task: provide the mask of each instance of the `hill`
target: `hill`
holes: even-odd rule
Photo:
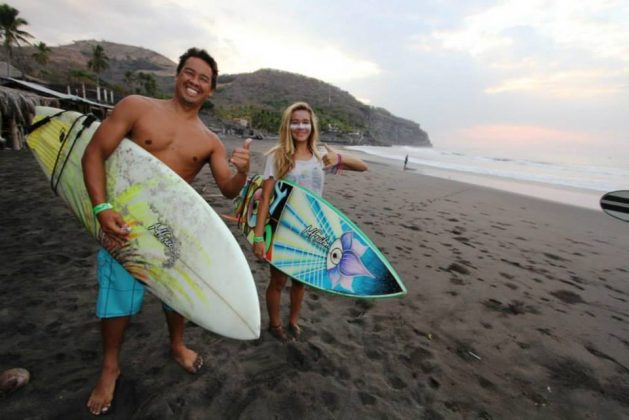
[[[431,146],[428,136],[417,123],[394,116],[384,109],[366,105],[358,101],[349,93],[322,81],[300,75],[276,70],[264,69],[251,73],[227,75],[220,75],[217,90],[204,110],[210,114],[213,127],[217,124],[239,128],[235,121],[246,122],[249,128],[268,133],[277,133],[282,110],[291,103],[301,100],[308,102],[318,112],[323,139],[356,144],[408,144],[420,146]],[[116,92],[116,99],[133,92],[159,96],[171,96],[173,89],[176,64],[166,57],[148,49],[104,41],[86,40],[51,48],[50,62],[45,66],[38,65],[32,58],[33,49],[25,48],[22,57],[26,71],[48,81],[59,90],[65,91],[68,84],[75,86],[79,84],[94,85],[93,76],[87,68],[95,45],[101,45],[109,59],[109,68],[101,74],[101,83]],[[145,79],[139,78],[138,74],[148,75],[155,81],[156,89],[149,93]],[[128,77],[130,73],[135,75],[132,81]]]
[[[218,89],[212,99],[215,112],[224,119],[247,118],[255,127],[270,131],[277,131],[282,110],[292,103],[298,101],[306,101],[314,108],[320,120],[320,125],[324,136],[335,138],[340,141],[357,144],[410,144],[420,146],[431,146],[428,136],[417,123],[394,116],[384,109],[372,107],[362,103],[347,92],[322,81],[304,76],[277,70],[265,69],[251,73],[220,76]]]
[[[94,77],[88,69],[88,63],[92,55],[93,48],[97,45],[101,45],[109,59],[109,68],[101,74],[101,79],[107,87],[114,90],[119,98],[127,94],[138,91],[143,94],[141,80],[135,80],[133,87],[124,79],[127,72],[143,73],[152,75],[155,80],[157,87],[155,93],[168,95],[172,94],[173,76],[176,71],[176,64],[166,57],[146,48],[114,43],[106,41],[82,40],[66,45],[51,47],[50,62],[44,66],[38,64],[31,58],[34,48],[24,48],[24,62],[26,71],[48,81],[55,87],[64,87],[69,84],[74,85],[82,83],[93,83]]]

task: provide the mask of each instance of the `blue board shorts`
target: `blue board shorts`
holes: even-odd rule
[[[96,315],[100,318],[109,318],[135,315],[140,311],[143,300],[145,288],[143,284],[128,273],[104,248],[100,248],[97,254],[97,277],[99,285],[99,291],[97,301]],[[173,310],[163,303],[164,310],[169,311]]]

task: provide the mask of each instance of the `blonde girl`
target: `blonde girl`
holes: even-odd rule
[[[360,159],[339,153],[324,143],[325,152],[321,154],[317,148],[319,132],[316,115],[306,102],[298,102],[289,106],[283,114],[279,135],[279,142],[267,154],[264,176],[263,192],[258,209],[257,223],[254,230],[253,252],[260,259],[264,259],[265,247],[263,240],[264,225],[268,215],[271,196],[276,180],[284,179],[292,181],[320,195],[324,187],[325,173],[337,173],[341,170],[366,171],[368,166]],[[284,343],[290,339],[283,326],[280,316],[281,293],[289,277],[270,265],[270,282],[266,291],[266,301],[269,318],[269,330],[272,335]],[[304,294],[304,284],[291,278],[290,309],[288,329],[293,339],[298,339],[302,333],[298,321]]]

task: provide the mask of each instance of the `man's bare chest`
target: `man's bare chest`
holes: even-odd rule
[[[172,154],[192,158],[202,159],[207,157],[211,151],[211,144],[203,131],[197,127],[191,126],[158,123],[148,124],[145,122],[140,122],[134,126],[130,134],[132,140],[153,154]]]

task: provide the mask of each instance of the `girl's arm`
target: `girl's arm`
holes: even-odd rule
[[[365,162],[358,158],[344,153],[341,156],[341,169],[355,171],[360,171],[358,172],[366,171],[368,168]]]
[[[270,201],[275,182],[275,178],[269,178],[264,181],[262,188],[262,195],[258,207],[256,225],[254,229],[254,237],[262,238],[264,235],[264,227],[269,213]],[[253,251],[256,256],[261,259],[264,259],[265,247],[265,241],[256,241],[254,238],[253,247]]]
[[[340,169],[354,171],[360,171],[358,172],[366,171],[368,168],[365,162],[358,158],[344,153],[341,154],[331,147],[326,144],[323,144],[327,152],[323,158],[323,162],[325,166],[324,169],[328,169],[340,163],[341,166]]]

